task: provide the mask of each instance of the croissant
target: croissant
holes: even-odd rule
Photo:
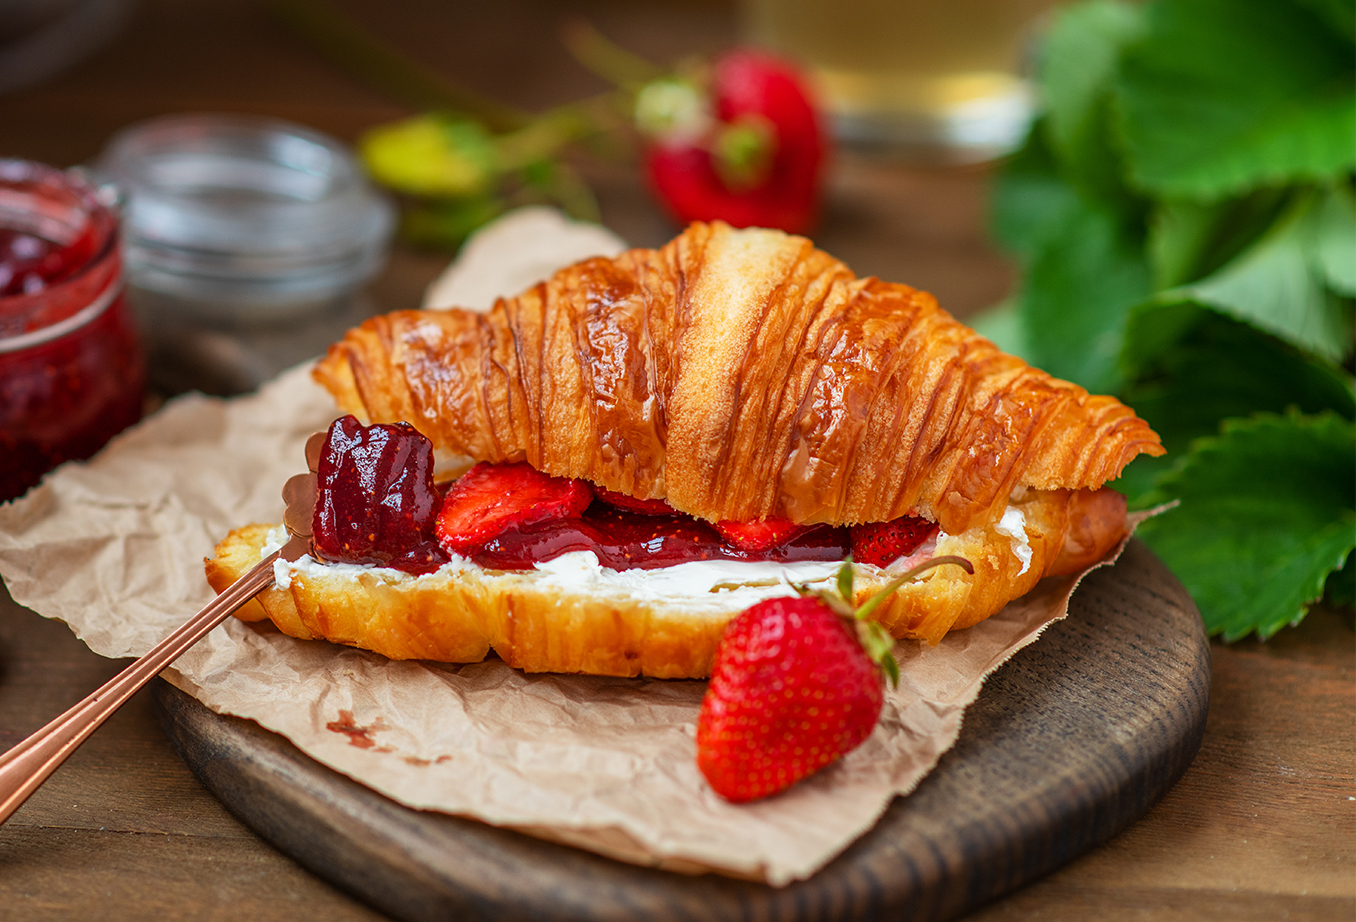
[[[332,346],[313,374],[334,395],[340,409],[370,422],[407,421],[429,438],[450,470],[478,461],[525,462],[551,475],[580,479],[636,498],[662,498],[679,511],[713,522],[780,516],[801,524],[851,525],[920,515],[941,527],[931,552],[966,556],[976,574],[944,566],[898,592],[874,614],[897,636],[937,640],[992,615],[1046,574],[1074,572],[1100,559],[1126,533],[1124,499],[1104,485],[1138,454],[1163,454],[1157,435],[1125,405],[1034,369],[953,319],[925,292],[856,275],[802,237],[715,223],[692,225],[666,246],[580,262],[483,314],[461,310],[397,312],[369,320]],[[335,639],[399,657],[475,661],[490,649],[522,669],[672,676],[703,676],[737,595],[670,602],[597,582],[574,594],[532,574],[483,571],[468,563],[455,573],[412,579],[308,570],[288,586],[266,592],[242,616],[271,619],[289,635]],[[232,532],[207,568],[218,589],[258,558],[267,527]],[[889,569],[859,568],[859,601],[890,578]]]
[[[802,237],[697,223],[660,250],[639,249],[575,264],[517,297],[498,301],[489,313],[405,311],[373,318],[333,346],[314,372],[345,411],[375,422],[408,420],[445,453],[494,462],[523,460],[549,474],[586,480],[629,496],[665,499],[678,510],[711,521],[785,517],[797,523],[857,524],[919,513],[952,535],[999,518],[1015,489],[1094,489],[1115,478],[1137,453],[1162,454],[1157,435],[1125,405],[1034,369],[951,318],[927,292],[856,275]]]

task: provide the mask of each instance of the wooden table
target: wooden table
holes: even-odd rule
[[[1270,641],[1214,646],[1212,706],[1203,748],[1182,782],[1139,824],[1071,865],[971,917],[982,920],[1183,919],[1351,919],[1356,913],[1356,642],[1349,615],[1320,610]],[[113,718],[0,831],[0,917],[7,919],[294,919],[300,915],[338,920],[376,919],[379,915],[316,879],[240,825],[199,785],[165,740],[145,692]],[[236,0],[194,4],[145,0],[123,33],[84,63],[41,86],[0,98],[0,154],[67,164],[90,160],[114,130],[137,119],[179,111],[239,111],[290,118],[352,141],[366,127],[408,111],[331,67],[258,8]],[[582,6],[513,0],[463,6],[390,0],[380,5],[346,4],[366,25],[449,75],[527,107],[539,107],[600,91],[603,84],[571,62],[554,39],[561,15],[581,11],[612,36],[658,60],[722,48],[736,36],[734,9],[717,2]],[[1012,285],[1013,271],[983,238],[987,172],[911,168],[841,157],[816,241],[860,271],[925,287],[962,317],[1001,299]],[[124,664],[93,655],[63,627],[16,605],[0,592],[0,749],[7,748],[107,679]],[[675,231],[644,195],[629,166],[603,164],[588,167],[608,224],[635,244],[657,245]],[[411,306],[447,257],[398,249],[369,294],[380,310]]]

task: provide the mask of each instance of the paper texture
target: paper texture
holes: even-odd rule
[[[780,795],[751,805],[728,805],[709,790],[694,763],[694,727],[705,682],[522,674],[496,660],[461,666],[397,661],[230,620],[177,662],[165,676],[216,711],[244,716],[285,735],[311,756],[407,805],[476,817],[637,862],[689,871],[712,870],[780,885],[810,875],[873,825],[894,797],[912,790],[959,734],[964,708],[978,695],[983,678],[1065,612],[1076,578],[1052,579],[979,626],[950,635],[936,648],[905,642],[897,648],[903,679],[887,700],[880,724],[867,742],[840,762]],[[116,440],[90,463],[65,465],[25,498],[0,508],[0,571],[15,600],[48,617],[63,619],[96,652],[106,656],[140,655],[212,598],[201,564],[227,530],[246,523],[282,520],[281,484],[304,467],[303,441],[335,415],[330,400],[299,367],[252,396],[225,400],[186,395]],[[458,275],[492,291],[502,278],[521,280],[522,265],[484,252],[459,264]],[[579,254],[578,224],[554,227],[562,263]],[[541,240],[530,257],[541,264]]]

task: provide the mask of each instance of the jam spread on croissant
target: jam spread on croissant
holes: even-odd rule
[[[807,527],[779,519],[709,524],[676,511],[663,500],[630,497],[579,481],[547,475],[525,463],[477,464],[440,495],[434,485],[432,445],[407,423],[364,427],[351,415],[332,423],[320,456],[312,547],[318,558],[337,562],[370,563],[418,574],[437,570],[453,552],[491,569],[524,570],[572,551],[592,551],[602,566],[616,570],[661,568],[691,561],[722,560],[793,562],[842,560],[851,552],[877,558],[865,561],[883,564],[917,548],[936,526],[916,517],[850,529],[823,525]]]

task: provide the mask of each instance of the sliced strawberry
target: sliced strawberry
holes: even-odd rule
[[[677,511],[662,498],[644,499],[634,497],[605,488],[593,483],[591,487],[596,498],[618,509],[645,515],[677,515]]]
[[[742,550],[751,551],[762,551],[788,542],[806,531],[806,527],[794,523],[787,519],[773,516],[764,519],[744,521],[725,520],[715,524],[715,528],[726,542]]]
[[[889,522],[863,524],[852,526],[850,530],[853,557],[854,561],[883,567],[900,557],[910,554],[926,540],[937,528],[936,524],[915,516],[905,516]]]
[[[437,520],[437,537],[447,551],[459,553],[475,549],[510,527],[527,525],[557,518],[567,518],[580,515],[592,501],[593,495],[587,484],[579,480],[553,477],[536,470],[526,463],[496,464],[483,462],[476,465],[453,484],[447,493]]]

